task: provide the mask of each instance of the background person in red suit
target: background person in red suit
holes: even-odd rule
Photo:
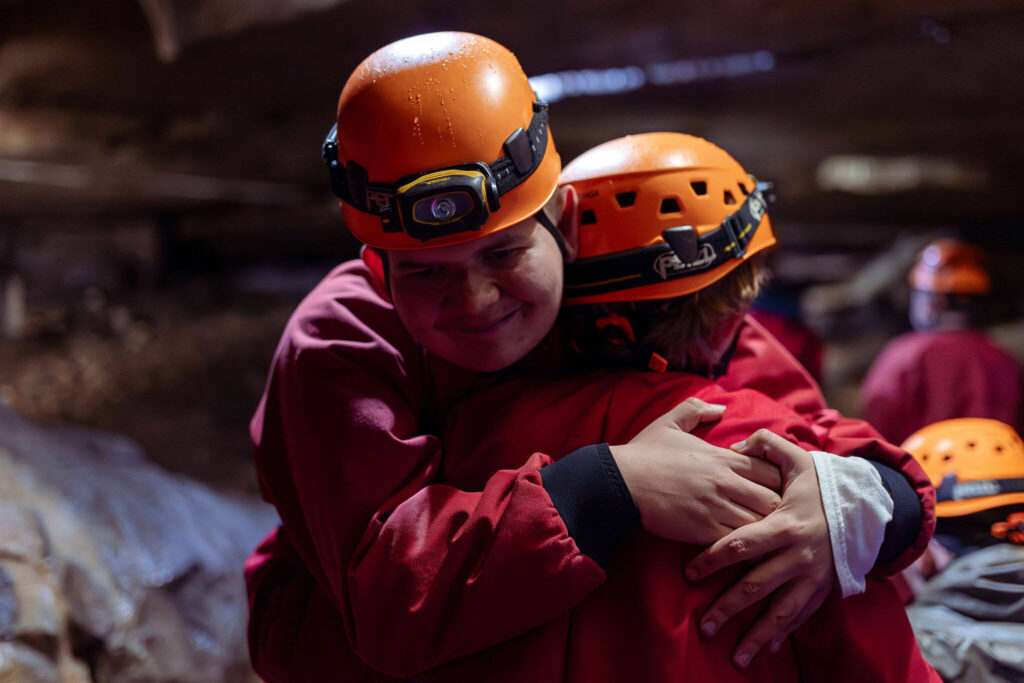
[[[943,238],[930,244],[922,251],[909,275],[910,293],[909,317],[914,330],[892,340],[879,354],[864,381],[861,393],[862,412],[865,418],[891,442],[900,443],[916,430],[940,420],[964,417],[983,417],[1000,420],[1020,430],[1022,405],[1021,367],[1017,360],[993,343],[977,325],[981,300],[991,292],[991,279],[983,264],[984,254],[980,248],[951,238]]]

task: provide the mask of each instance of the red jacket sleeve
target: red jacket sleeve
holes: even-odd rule
[[[736,347],[726,374],[716,380],[725,389],[749,388],[758,390],[793,410],[811,422],[823,450],[839,455],[855,455],[879,462],[900,472],[917,494],[921,504],[921,525],[913,543],[893,560],[877,568],[875,572],[890,574],[905,568],[924,552],[935,528],[935,496],[931,483],[920,466],[909,453],[888,442],[867,422],[843,416],[835,410],[827,408],[819,387],[796,359],[755,320],[747,315],[740,331]]]
[[[402,683],[408,679],[393,678],[373,669],[350,649],[342,617],[336,607],[314,580],[303,561],[299,558],[281,527],[272,532],[252,554],[247,562],[245,575],[251,612],[248,627],[249,654],[252,668],[265,683],[294,683],[300,681],[357,681],[361,683]]]
[[[443,456],[438,438],[421,433],[419,416],[425,413],[428,390],[420,353],[360,262],[339,267],[305,299],[289,323],[274,359],[266,391],[251,425],[259,482],[266,499],[276,506],[297,553],[340,610],[351,648],[375,668],[394,675],[407,675],[511,638],[570,609],[605,578],[600,566],[578,550],[541,483],[538,469],[548,461],[539,455],[520,467],[495,473],[479,491],[468,491],[437,483]]]

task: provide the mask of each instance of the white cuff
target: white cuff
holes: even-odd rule
[[[836,572],[843,597],[864,592],[866,575],[875,563],[884,538],[885,527],[891,519],[894,505],[891,497],[885,489],[878,471],[864,459],[857,457],[842,457],[822,451],[811,451],[817,473],[823,507],[828,525]]]

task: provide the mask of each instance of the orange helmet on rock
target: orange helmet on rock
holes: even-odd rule
[[[1013,428],[997,420],[981,418],[959,418],[934,423],[914,432],[901,446],[917,459],[935,487],[937,496],[936,514],[940,517],[957,517],[1011,504],[1024,503],[1024,443]]]
[[[766,211],[770,184],[757,182],[727,152],[702,138],[676,133],[652,133],[623,137],[600,145],[582,154],[563,170],[559,184],[573,186],[580,201],[579,259],[567,267],[566,303],[575,304],[673,298],[698,291],[722,278],[751,256],[777,243]]]
[[[386,249],[412,249],[460,243],[506,228],[535,214],[547,203],[557,187],[560,160],[548,131],[546,105],[536,98],[516,57],[503,46],[482,36],[454,31],[413,36],[385,46],[364,60],[346,82],[339,99],[336,124],[324,144],[324,159],[330,170],[333,190],[341,199],[342,216],[353,235],[369,246]]]
[[[979,247],[949,238],[934,240],[921,252],[909,276],[911,289],[939,294],[982,295],[989,293],[991,286],[990,277],[983,265],[984,253]]]

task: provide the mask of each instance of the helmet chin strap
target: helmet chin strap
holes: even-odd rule
[[[558,246],[562,256],[563,262],[567,262],[568,254],[566,243],[562,234],[542,208],[538,211],[533,216],[552,236],[555,240]]]

